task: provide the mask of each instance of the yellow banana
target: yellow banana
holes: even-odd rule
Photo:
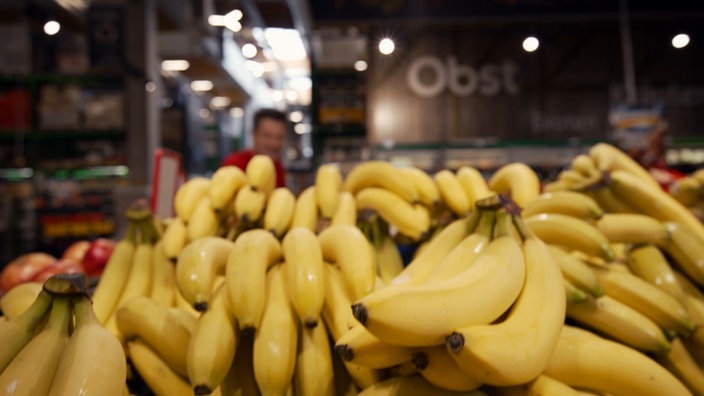
[[[589,292],[592,296],[597,297],[604,294],[604,290],[597,277],[589,265],[559,247],[548,245],[548,249],[551,253],[552,257],[559,266],[564,277],[576,287]]]
[[[325,286],[323,268],[323,257],[320,244],[315,234],[307,228],[301,227],[294,227],[287,233],[281,244],[285,263],[284,268],[284,277],[290,301],[301,322],[307,327],[317,327],[323,304],[325,293]]]
[[[699,237],[689,226],[675,222],[665,222],[670,238],[660,246],[673,260],[676,265],[692,280],[700,286],[704,286],[704,238]]]
[[[375,160],[364,162],[354,167],[348,174],[343,185],[343,190],[352,192],[356,196],[359,191],[371,187],[375,187],[384,189],[394,193],[410,204],[419,201],[419,194],[411,180],[404,178],[400,170],[389,163],[384,161]]]
[[[267,196],[265,192],[259,189],[255,189],[253,185],[247,184],[238,190],[234,203],[234,211],[238,222],[247,226],[252,226],[258,223],[264,212],[266,204]]]
[[[175,270],[177,284],[180,293],[186,301],[198,311],[203,311],[207,310],[216,276],[224,273],[228,258],[234,247],[234,243],[224,238],[214,237],[206,237],[190,242],[179,255]]]
[[[356,300],[368,294],[373,290],[376,276],[376,268],[373,248],[367,239],[357,227],[346,225],[335,225],[327,228],[318,235],[318,239],[323,259],[340,267],[348,292],[352,299]]]
[[[587,190],[586,194],[590,196],[603,208],[606,213],[640,213],[626,202],[620,199],[612,190],[608,185],[600,185],[595,188]]]
[[[592,198],[585,194],[573,191],[558,191],[543,193],[525,205],[522,211],[522,216],[528,217],[542,213],[557,213],[588,220],[599,219],[604,213],[601,207]]]
[[[570,386],[595,390],[616,396],[623,395],[662,396],[689,395],[689,392],[680,381],[668,371],[645,354],[623,344],[605,339],[585,330],[570,326],[564,326],[560,339],[546,369],[545,374]]]
[[[13,359],[25,346],[31,340],[39,326],[44,323],[44,319],[52,306],[53,296],[42,290],[29,308],[15,318],[4,322],[0,322],[0,337],[3,341],[3,346],[0,350],[0,372],[2,372]]]
[[[501,387],[489,388],[489,390],[500,396],[587,396],[600,396],[590,392],[585,395],[582,392],[578,391],[562,382],[543,374],[542,374],[535,379],[525,384],[509,387]]]
[[[480,390],[475,390],[464,392],[457,392],[440,388],[432,384],[422,377],[417,376],[411,376],[393,377],[377,383],[360,392],[357,396],[426,396],[430,395],[437,396],[487,396],[487,393]]]
[[[180,218],[177,217],[172,219],[166,227],[162,237],[164,253],[168,259],[175,263],[177,260],[179,255],[188,242],[187,230],[186,225]]]
[[[440,193],[436,184],[432,177],[428,173],[423,170],[413,166],[406,167],[399,168],[400,172],[411,181],[418,193],[418,198],[420,202],[429,207],[434,207],[440,202]]]
[[[626,243],[639,244],[644,243],[661,244],[668,240],[669,236],[668,230],[664,223],[650,216],[632,213],[609,213],[604,215],[596,221],[595,225],[608,239],[611,243]]]
[[[294,377],[295,391],[296,396],[336,396],[332,357],[329,344],[328,333],[324,325],[322,324],[313,328],[308,328],[302,325],[299,329],[299,333],[298,350],[296,358],[295,379]]]
[[[389,344],[380,340],[367,329],[357,322],[353,327],[341,335],[336,341],[334,348],[335,352],[345,361],[376,369],[387,368],[400,364],[411,359],[415,349],[402,346]]]
[[[563,278],[565,288],[566,298],[568,303],[579,303],[587,301],[589,299],[589,295],[583,290],[574,285],[574,284],[565,278]]]
[[[570,168],[578,172],[584,176],[589,179],[599,178],[602,176],[602,172],[598,169],[592,157],[587,154],[579,154],[573,158],[570,164]]]
[[[460,392],[472,391],[480,387],[482,383],[475,371],[469,372],[463,370],[458,364],[456,360],[452,358],[444,346],[423,347],[413,354],[412,361],[423,378],[440,388]]]
[[[400,233],[414,240],[421,239],[427,232],[430,226],[430,218],[427,209],[421,205],[414,205],[409,203],[392,191],[376,187],[369,187],[361,190],[355,196],[358,210],[372,210],[376,212],[387,222],[397,228]]]
[[[42,282],[26,282],[17,285],[0,297],[0,311],[5,318],[11,320],[19,316],[29,308],[35,301],[41,292],[42,290]]]
[[[356,201],[353,194],[347,191],[343,191],[339,193],[338,205],[336,212],[333,214],[330,225],[335,225],[344,224],[353,226],[357,224],[357,216]]]
[[[158,241],[154,248],[152,275],[152,281],[150,289],[150,298],[160,304],[169,307],[175,306],[175,295],[178,291],[176,282],[175,269],[173,264],[169,261],[164,252],[163,239]]]
[[[473,167],[467,166],[461,166],[456,173],[457,178],[465,193],[469,201],[471,211],[475,209],[475,201],[483,199],[496,194],[489,187],[486,180],[479,170]]]
[[[404,265],[403,259],[394,240],[387,235],[383,235],[379,246],[375,246],[376,258],[376,264],[377,272],[383,283],[387,284],[390,282],[403,271]]]
[[[168,315],[172,317],[174,321],[178,321],[191,335],[195,332],[195,330],[197,323],[197,319],[201,315],[191,307],[187,306],[184,308],[175,306],[173,307],[167,307]]]
[[[592,225],[585,221],[577,218],[560,214],[550,213],[545,213],[524,218],[530,230],[546,243],[563,246],[572,249],[580,251],[589,255],[600,257],[608,261],[612,260],[614,255],[610,245],[609,241],[604,234]]]
[[[196,206],[193,211],[190,220],[186,226],[187,240],[192,241],[204,237],[217,235],[219,226],[219,220],[217,215],[210,202],[210,198],[206,196],[202,198],[200,202]]]
[[[301,192],[297,198],[291,223],[291,228],[298,227],[304,227],[314,232],[317,232],[318,214],[318,207],[316,193],[316,186],[310,186]]]
[[[459,217],[464,217],[470,212],[471,206],[468,198],[462,186],[453,172],[447,169],[443,169],[435,173],[433,178],[439,190],[441,199],[452,212]]]
[[[326,219],[332,218],[337,209],[339,200],[339,196],[342,186],[342,176],[339,167],[334,164],[323,164],[317,168],[315,179],[315,186],[316,200],[321,216]]]
[[[616,147],[607,143],[598,143],[590,148],[589,153],[593,160],[598,170],[605,172],[612,172],[617,171],[626,172],[641,180],[652,189],[661,189],[656,180],[651,176],[649,172],[627,154]]]
[[[261,229],[254,229],[242,233],[235,242],[227,259],[226,274],[226,282],[228,286],[232,311],[238,322],[239,329],[245,333],[253,332],[258,329],[266,303],[266,270],[283,258],[282,248],[278,240],[270,233]]]
[[[703,187],[700,181],[692,176],[686,176],[672,182],[667,191],[679,202],[686,207],[692,207],[696,206],[698,202],[702,200]]]
[[[651,244],[635,245],[628,250],[627,263],[629,269],[638,276],[663,290],[680,302],[684,301],[684,292],[682,286],[678,281],[673,270],[668,261],[659,248]]]
[[[247,176],[241,169],[235,166],[230,165],[220,167],[211,175],[211,181],[208,193],[209,200],[213,210],[217,213],[225,211],[227,207],[232,205],[238,190],[247,183]]]
[[[535,171],[525,164],[518,162],[514,162],[501,167],[489,177],[488,185],[491,190],[497,193],[504,194],[510,194],[512,200],[522,208],[529,202],[536,198],[540,193],[540,182]]]
[[[677,377],[693,394],[700,395],[704,394],[704,372],[694,359],[681,339],[677,337],[671,340],[671,347],[670,351],[657,357],[658,361]]]
[[[252,188],[253,190],[263,192],[267,196],[273,191],[276,186],[276,170],[272,158],[267,155],[259,154],[255,154],[247,164],[245,171],[248,183]]]
[[[138,297],[150,296],[153,275],[152,272],[153,268],[155,235],[149,229],[147,225],[143,228],[140,241],[136,248],[129,272],[129,275],[115,308],[118,309],[132,299]]]
[[[74,303],[75,319],[75,327],[62,353],[48,396],[83,395],[91,395],[120,396],[125,383],[126,373],[126,363],[123,347],[115,336],[104,328],[97,320],[93,311],[91,300],[87,296],[80,299]]]
[[[127,343],[127,351],[129,358],[136,370],[149,388],[157,396],[193,396],[193,391],[186,379],[176,373],[161,359],[159,355],[140,339],[136,339]]]
[[[292,222],[295,207],[296,203],[296,199],[292,192],[286,187],[281,187],[274,190],[270,196],[266,207],[263,219],[263,228],[273,233],[280,240],[289,229]]]
[[[208,196],[211,182],[210,179],[203,177],[196,177],[190,179],[179,187],[174,197],[174,210],[177,216],[186,224],[187,224],[195,208],[202,198]]]
[[[294,311],[286,294],[284,275],[282,265],[277,265],[270,269],[266,277],[266,306],[262,316],[261,323],[255,334],[253,350],[253,363],[255,379],[263,395],[283,395],[290,385],[293,378],[296,359],[298,323]]]

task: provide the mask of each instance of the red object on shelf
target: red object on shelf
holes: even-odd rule
[[[30,129],[30,124],[29,93],[26,89],[10,89],[5,91],[0,91],[0,129]]]

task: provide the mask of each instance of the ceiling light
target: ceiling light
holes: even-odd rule
[[[207,119],[211,114],[210,110],[206,108],[201,108],[198,113],[201,118],[203,119]]]
[[[212,26],[224,26],[225,24],[224,16],[222,15],[210,15],[208,18],[208,23]]]
[[[284,98],[282,91],[278,90],[273,90],[271,93],[271,97],[275,102],[279,102],[283,100]]]
[[[680,49],[685,47],[689,44],[690,40],[690,39],[689,35],[682,33],[675,35],[672,39],[672,46],[675,48]]]
[[[240,107],[234,107],[229,110],[229,112],[230,116],[236,118],[242,118],[244,115],[244,110]]]
[[[246,64],[247,68],[249,69],[253,76],[258,78],[262,76],[264,72],[264,68],[262,64],[258,62],[254,61],[247,61]]]
[[[255,57],[258,51],[256,46],[255,45],[250,43],[247,43],[242,46],[242,53],[246,58],[250,59]]]
[[[145,84],[145,91],[149,93],[152,93],[156,91],[157,85],[152,81],[150,81]]]
[[[309,133],[313,130],[310,124],[305,124],[299,123],[294,126],[294,131],[295,133],[300,135],[304,134]]]
[[[294,78],[290,78],[288,82],[290,88],[299,91],[311,90],[312,86],[312,81],[310,77],[296,77]]]
[[[271,48],[274,58],[284,61],[302,60],[306,58],[307,54],[299,33],[294,29],[272,28],[268,28],[263,31],[267,42]]]
[[[528,52],[533,52],[538,49],[539,45],[539,41],[536,37],[530,36],[523,40],[522,46],[525,51]]]
[[[216,96],[211,99],[210,103],[212,107],[217,108],[223,108],[227,107],[231,104],[231,100],[229,97],[225,96]]]
[[[231,21],[225,20],[225,24],[224,26],[228,29],[234,32],[239,32],[242,28],[242,24],[238,21]]]
[[[299,95],[297,91],[293,90],[286,90],[285,95],[285,97],[287,101],[292,103],[297,101],[296,100],[299,98]],[[299,121],[295,121],[293,122],[297,122]]]
[[[161,66],[162,70],[167,71],[183,71],[187,70],[190,66],[189,62],[187,60],[177,59],[175,60],[166,60],[162,61]]]
[[[299,123],[303,120],[304,116],[302,111],[294,111],[290,113],[289,116],[290,121],[295,123]]]
[[[60,30],[61,26],[58,22],[54,20],[49,20],[51,21],[46,22],[43,29],[44,29],[45,34],[49,35],[53,35],[57,34]]]
[[[388,55],[394,52],[395,48],[395,44],[393,40],[389,38],[384,38],[379,42],[378,46],[379,52],[384,55]]]
[[[354,64],[354,69],[357,71],[361,72],[367,70],[368,65],[366,61],[362,60],[357,60]]]
[[[205,91],[209,91],[213,88],[213,84],[211,81],[207,80],[195,80],[191,82],[190,86],[193,91],[201,92]]]

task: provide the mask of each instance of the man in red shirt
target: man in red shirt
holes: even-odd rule
[[[274,109],[265,108],[257,111],[254,116],[254,122],[252,134],[253,140],[253,144],[252,148],[232,153],[223,159],[220,166],[233,165],[245,171],[247,164],[255,154],[264,154],[270,156],[274,162],[276,173],[276,187],[285,187],[285,171],[279,158],[284,144],[288,126],[287,118],[285,113]]]

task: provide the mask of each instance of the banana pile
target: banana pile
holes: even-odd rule
[[[686,207],[690,209],[700,220],[704,221],[704,170],[700,169],[671,183],[668,188],[669,193],[679,202]]]

